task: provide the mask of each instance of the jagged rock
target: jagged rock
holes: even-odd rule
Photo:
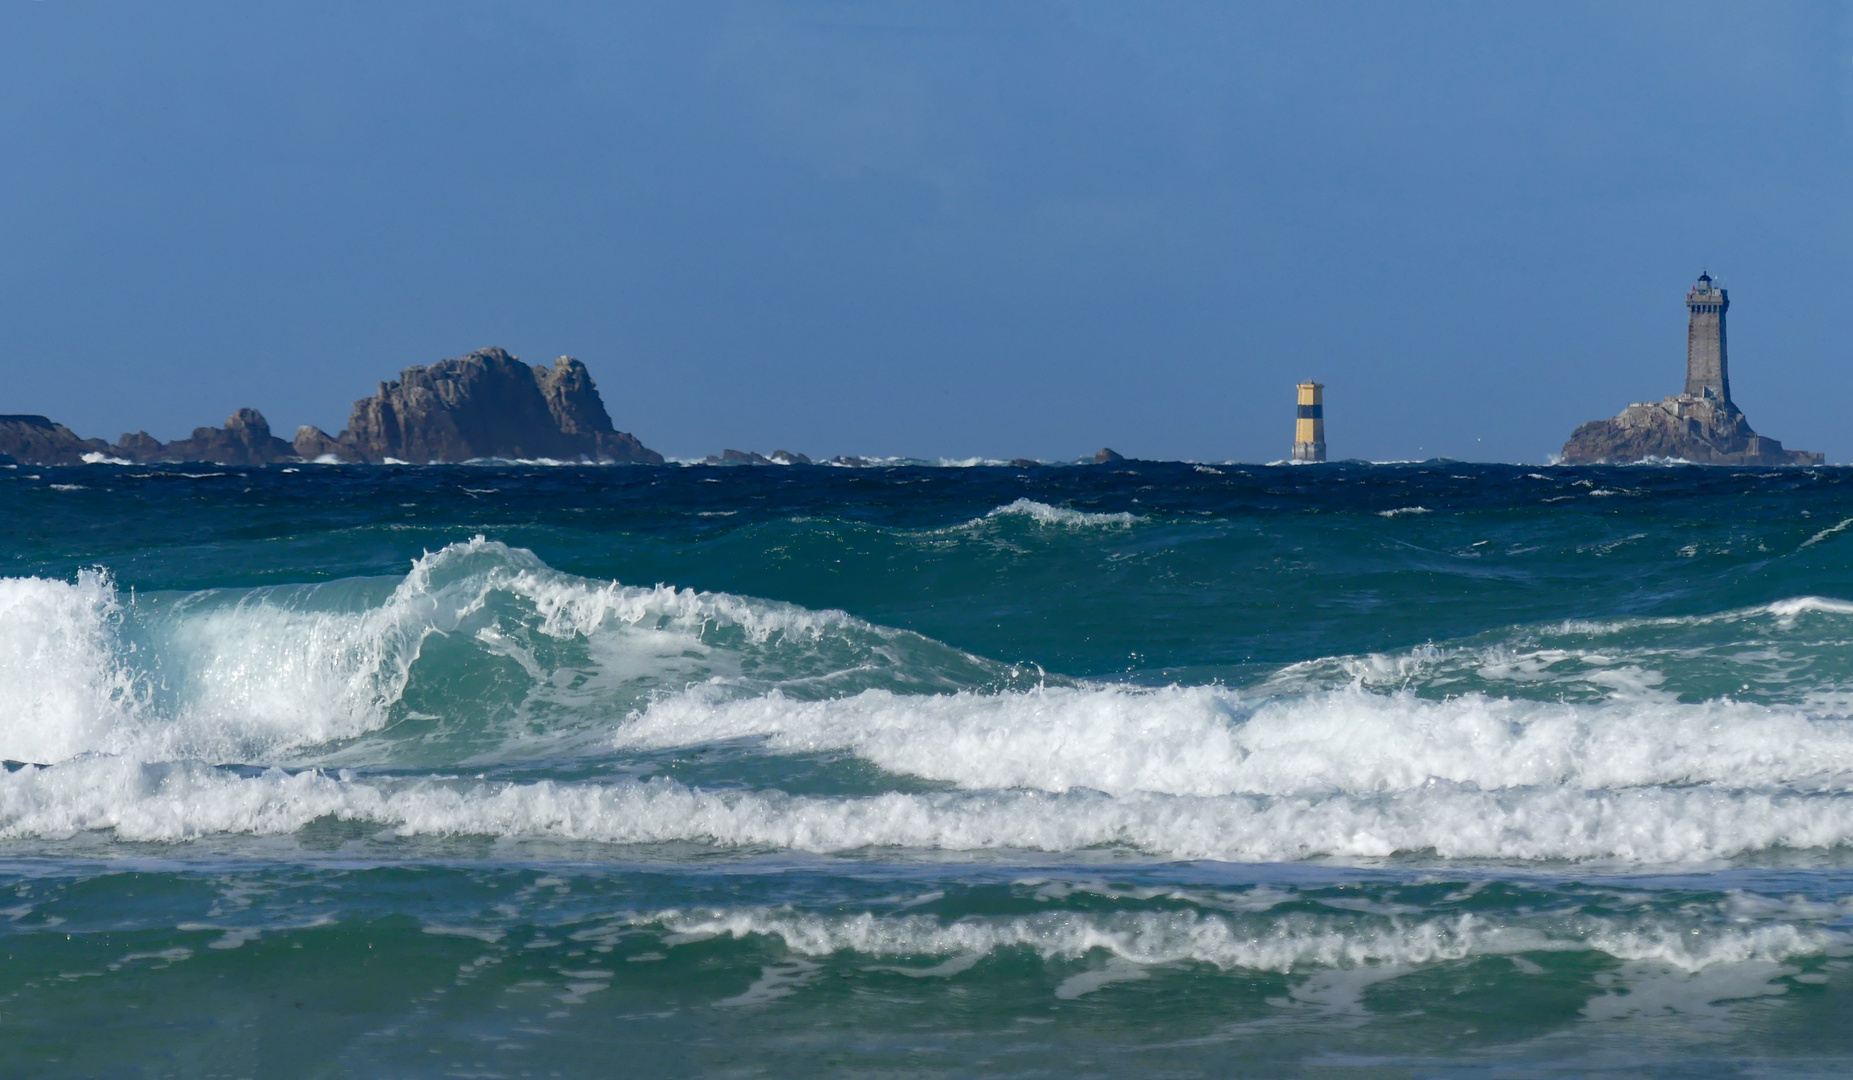
[[[83,465],[85,454],[109,454],[111,447],[101,439],[83,439],[64,426],[39,415],[0,415],[0,452],[18,463],[41,465]]]
[[[809,465],[814,463],[804,454],[780,449],[774,451],[768,459],[775,464],[786,465],[800,464]]]
[[[1106,464],[1124,461],[1124,457],[1112,449],[1103,447],[1096,454],[1093,459],[1093,464]]]
[[[359,460],[353,450],[314,425],[303,425],[298,428],[292,443],[295,454],[303,460],[312,462],[328,457],[350,462]]]
[[[1009,465],[1016,468],[1030,468],[1039,466],[1041,463],[1033,459],[1020,458],[1010,460]]]
[[[1578,427],[1564,447],[1562,459],[1565,464],[1631,463],[1649,459],[1674,459],[1706,464],[1755,465],[1817,465],[1823,462],[1823,454],[1785,450],[1779,441],[1755,434],[1741,411],[1731,402],[1710,397],[1681,394],[1657,402],[1632,404],[1613,419],[1588,422]]]
[[[489,348],[458,358],[405,369],[397,382],[381,383],[377,395],[356,402],[346,430],[333,440],[339,446],[321,452],[363,461],[455,462],[482,458],[551,459],[662,463],[663,458],[627,433],[616,431],[583,363],[563,356],[551,368],[527,366],[500,348]],[[322,445],[312,434],[309,446]]]
[[[406,369],[397,382],[381,383],[378,395],[356,402],[348,428],[336,437],[309,425],[298,429],[293,443],[274,437],[263,414],[249,408],[236,411],[221,428],[197,427],[190,438],[164,444],[144,431],[125,435],[113,446],[99,439],[84,439],[41,415],[0,416],[0,454],[31,464],[81,464],[87,454],[139,462],[205,461],[233,465],[256,465],[331,455],[343,461],[378,462],[389,458],[420,463],[499,457],[662,463],[663,458],[627,433],[616,431],[585,366],[574,358],[562,357],[551,367],[529,367],[494,347],[460,358]]]
[[[238,409],[227,419],[223,428],[201,427],[195,429],[190,438],[163,444],[145,432],[124,435],[110,451],[113,456],[137,462],[211,462],[225,465],[250,466],[295,460],[296,454],[291,444],[272,435],[267,420],[257,409]]]
[[[845,467],[854,467],[861,468],[872,467],[873,463],[867,459],[855,456],[839,455],[828,459],[827,464]]]
[[[131,461],[156,461],[165,444],[145,431],[140,432],[123,434],[111,450],[112,455]]]

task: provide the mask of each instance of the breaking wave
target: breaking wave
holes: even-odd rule
[[[872,686],[933,690],[960,688],[1007,676],[1007,670],[910,633],[877,627],[839,612],[663,586],[644,588],[581,579],[554,571],[529,552],[479,538],[420,557],[402,580],[353,579],[316,585],[142,596],[125,605],[107,572],[86,572],[70,583],[40,578],[0,579],[0,758],[47,763],[94,751],[151,760],[270,761],[344,746],[357,761],[392,753],[391,743],[345,744],[400,730],[416,744],[451,743],[468,753],[555,752],[663,691],[700,683],[746,695],[774,688],[796,695],[854,692]]]
[[[1353,688],[1257,701],[1219,687],[1165,688],[1092,687],[992,694],[900,695],[875,689],[850,698],[803,702],[774,695],[716,703],[695,691],[658,701],[617,733],[620,748],[665,748],[756,737],[777,753],[848,750],[886,770],[978,788],[1089,789],[1114,794],[1146,792],[1187,795],[1407,792],[1440,782],[1492,789],[1562,786],[1585,790],[1707,783],[1842,790],[1853,784],[1853,721],[1730,702],[1619,701],[1592,705],[1532,702],[1473,694],[1441,701]]]
[[[1770,850],[1826,850],[1853,843],[1853,796],[1687,787],[1586,792],[1564,787],[1493,792],[1437,783],[1391,797],[1337,793],[1314,797],[1109,795],[1092,792],[887,793],[862,797],[803,796],[775,790],[704,790],[668,780],[610,783],[358,778],[316,770],[246,775],[193,763],[141,764],[118,758],[88,758],[49,767],[26,766],[0,777],[0,839],[59,838],[106,829],[122,840],[177,842],[219,834],[282,835],[324,818],[372,824],[401,837],[474,835],[622,844],[699,843],[718,848],[832,853],[884,848],[1067,852],[1101,849],[1172,859],[1276,861],[1316,857],[1379,858],[1402,854],[1501,860],[1602,860],[1652,864],[1703,862]]]
[[[1056,506],[1025,498],[1019,498],[1011,503],[991,510],[985,515],[986,519],[1017,517],[1024,518],[1044,526],[1075,528],[1110,527],[1126,527],[1140,520],[1139,516],[1128,512],[1091,512]]]
[[[1051,679],[841,613],[725,594],[594,581],[555,571],[529,552],[478,538],[419,557],[403,578],[124,597],[106,572],[0,580],[0,758],[43,763],[0,776],[0,837],[18,840],[107,832],[128,840],[183,842],[216,835],[288,835],[323,817],[362,823],[402,838],[459,834],[623,844],[695,843],[730,850],[1104,851],[1167,859],[1450,858],[1688,863],[1776,850],[1827,850],[1853,845],[1853,669],[1846,669],[1849,603],[1809,596],[1717,615],[1518,628],[1475,641],[1288,665],[1252,684],[1148,687]],[[1123,524],[1121,515],[1088,515],[1024,501],[993,513],[1076,528]],[[559,778],[527,782],[522,763],[578,762]],[[468,781],[462,769],[513,769]]]
[[[1783,923],[1746,927],[1699,926],[1665,919],[1587,917],[1540,920],[1487,919],[1465,914],[1412,921],[1370,920],[1371,926],[1319,916],[1271,913],[1260,919],[1191,912],[1131,912],[1097,915],[1066,911],[1009,918],[972,918],[948,922],[928,916],[830,916],[776,909],[714,909],[652,913],[626,920],[632,925],[659,926],[677,935],[678,943],[709,938],[762,936],[778,939],[789,952],[814,959],[848,952],[877,958],[982,957],[1008,949],[1025,949],[1045,959],[1078,960],[1096,951],[1140,967],[1186,963],[1286,973],[1307,969],[1343,969],[1382,965],[1421,965],[1476,956],[1508,956],[1554,952],[1595,952],[1626,961],[1656,961],[1685,972],[1752,961],[1776,962],[1843,949],[1848,939],[1840,932]],[[599,931],[574,935],[580,940],[598,940]],[[916,974],[955,974],[918,967]]]

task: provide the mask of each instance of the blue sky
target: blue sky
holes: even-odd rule
[[[1681,388],[1686,286],[1706,266],[1731,289],[1732,389],[1759,431],[1852,461],[1853,348],[1846,337],[1853,273],[1853,9],[1845,4],[662,3],[318,3],[311,4],[16,2],[0,6],[0,329],[0,412],[46,412],[86,435],[180,435],[250,404],[286,436],[301,422],[339,430],[352,402],[403,367],[495,344],[537,363],[570,353],[590,365],[618,425],[671,456],[781,446],[813,453],[1075,457],[1106,443],[1132,456],[1269,461],[1286,455],[1296,379],[1322,379],[1334,456],[1545,461],[1578,423]]]

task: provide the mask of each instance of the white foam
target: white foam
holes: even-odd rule
[[[1791,619],[1805,613],[1823,613],[1841,615],[1853,615],[1853,601],[1814,596],[1807,596],[1776,601],[1760,609],[1783,619]]]
[[[81,460],[86,464],[133,465],[133,462],[99,452],[89,452],[81,455]]]
[[[1853,614],[1853,601],[1817,596],[1802,596],[1783,599],[1769,603],[1701,615],[1569,620],[1540,629],[1559,633],[1596,635],[1615,634],[1645,628],[1668,627],[1692,627],[1746,622],[1769,616],[1777,616],[1779,628],[1790,629],[1796,616],[1804,613]],[[1642,538],[1645,534],[1635,534],[1613,543]],[[1606,551],[1614,543],[1601,548]]]
[[[1691,704],[1633,694],[1594,704],[1525,701],[1473,694],[1437,701],[1405,692],[1383,694],[1352,688],[1252,701],[1224,687],[1167,688],[1085,687],[991,694],[901,695],[874,689],[850,698],[795,702],[776,693],[744,700],[712,701],[700,689],[660,700],[618,730],[616,744],[625,748],[665,748],[759,736],[774,751],[790,753],[848,750],[884,769],[978,788],[1089,789],[1116,794],[1145,791],[1188,795],[1398,792],[1439,781],[1495,789],[1568,785],[1583,790],[1700,783],[1753,787],[1800,785],[1839,789],[1853,781],[1853,721],[1808,716],[1798,710],[1724,701]]]
[[[1049,913],[1003,918],[967,918],[947,923],[927,916],[824,915],[765,908],[653,912],[623,920],[630,925],[658,925],[686,941],[721,937],[773,936],[797,956],[819,958],[845,952],[875,957],[984,956],[1010,949],[1028,950],[1047,960],[1078,960],[1098,951],[1110,957],[1107,967],[1066,982],[1056,996],[1078,996],[1111,982],[1140,977],[1139,968],[1184,963],[1208,964],[1224,970],[1243,969],[1281,972],[1420,965],[1484,955],[1509,956],[1543,952],[1587,952],[1694,973],[1721,966],[1776,962],[1844,947],[1846,935],[1820,928],[1780,924],[1740,927],[1602,917],[1513,924],[1464,914],[1412,921],[1343,920],[1307,915],[1273,915],[1261,921],[1190,912]]]
[[[132,675],[119,664],[117,631],[122,611],[111,578],[101,571],[82,571],[72,583],[34,578],[0,578],[0,758],[30,761],[60,760],[88,750],[114,748],[140,717],[141,701]]]
[[[1378,516],[1389,518],[1400,516],[1411,516],[1428,514],[1432,512],[1428,508],[1420,506],[1408,506],[1378,512]]]
[[[127,613],[106,574],[85,572],[73,583],[34,578],[0,579],[0,758],[51,762],[87,752],[124,754],[148,760],[268,761],[293,750],[352,738],[385,727],[428,637],[463,631],[506,656],[521,650],[496,631],[490,607],[515,603],[528,613],[522,632],[585,643],[606,681],[665,675],[693,653],[710,652],[700,636],[721,627],[744,643],[833,640],[850,634],[883,641],[897,637],[845,614],[664,586],[640,588],[588,581],[553,571],[528,552],[478,538],[420,557],[384,601],[358,607],[319,587],[199,593],[140,612],[145,642],[125,644],[119,630]],[[157,709],[149,685],[161,686]]]
[[[1055,506],[1026,498],[1019,498],[1011,503],[991,510],[984,516],[989,519],[1014,516],[1027,518],[1043,526],[1078,528],[1095,527],[1127,527],[1143,519],[1128,512],[1090,512]]]
[[[1661,1017],[1670,1012],[1695,1014],[1721,1021],[1731,1014],[1727,1003],[1755,997],[1782,995],[1789,989],[1778,979],[1800,975],[1799,982],[1807,979],[1798,968],[1783,966],[1773,960],[1761,959],[1715,966],[1698,972],[1668,971],[1650,962],[1625,962],[1617,973],[1624,984],[1619,990],[1597,995],[1586,1002],[1581,1014],[1587,1020],[1600,1022],[1635,1017]]]
[[[801,959],[764,966],[759,978],[741,994],[714,1002],[715,1007],[735,1007],[765,1004],[791,994],[815,977],[820,972],[817,965]]]
[[[1555,789],[1491,792],[1438,784],[1392,797],[1343,794],[1309,797],[1046,794],[1033,792],[889,794],[856,798],[791,796],[777,791],[701,791],[666,781],[601,784],[351,780],[316,772],[240,775],[195,764],[144,765],[117,758],[80,758],[59,766],[25,768],[0,776],[0,839],[60,838],[107,829],[123,840],[175,842],[222,834],[286,835],[321,817],[370,823],[405,836],[485,835],[627,844],[698,843],[727,848],[838,852],[868,849],[1077,851],[1110,847],[1164,858],[1278,862],[1316,857],[1378,858],[1401,853],[1506,860],[1599,860],[1643,865],[1706,862],[1769,849],[1829,849],[1853,843],[1853,797],[1790,795],[1699,787],[1602,792]]]
[[[1094,969],[1069,977],[1056,988],[1054,995],[1059,1000],[1072,1000],[1095,992],[1109,985],[1146,979],[1150,977],[1141,966],[1115,956],[1103,967]]]

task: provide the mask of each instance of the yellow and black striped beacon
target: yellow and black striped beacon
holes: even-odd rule
[[[1324,462],[1327,455],[1324,428],[1322,395],[1323,384],[1312,381],[1297,383],[1298,403],[1292,459],[1296,461]]]

